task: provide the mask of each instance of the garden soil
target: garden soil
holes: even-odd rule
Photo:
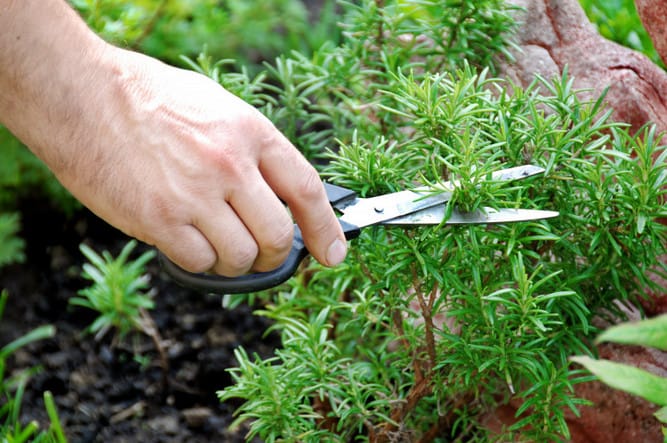
[[[166,387],[155,346],[148,337],[139,335],[119,342],[112,332],[97,340],[85,331],[95,318],[93,311],[68,304],[68,300],[90,283],[80,276],[84,258],[78,248],[83,241],[98,252],[109,250],[115,257],[129,239],[83,209],[71,218],[60,217],[40,200],[25,203],[23,210],[23,237],[27,242],[27,259],[24,264],[7,267],[0,272],[0,288],[8,289],[9,297],[4,317],[0,322],[0,346],[41,325],[53,324],[57,331],[54,338],[34,343],[18,351],[9,361],[8,373],[35,367],[40,369],[30,380],[22,404],[21,415],[24,421],[37,420],[43,427],[48,423],[41,393],[48,390],[53,393],[66,434],[71,443],[96,442],[242,442],[248,429],[243,426],[235,430],[229,428],[237,403],[220,404],[215,392],[232,383],[227,368],[237,366],[232,351],[239,346],[266,358],[280,342],[275,335],[264,335],[269,324],[246,307],[229,310],[221,308],[221,297],[194,292],[180,287],[163,275],[156,259],[147,267],[156,293],[152,316],[161,334],[170,364]],[[136,247],[133,259],[149,247]],[[137,361],[135,353],[144,358]]]

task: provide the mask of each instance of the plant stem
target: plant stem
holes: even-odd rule
[[[162,372],[161,382],[162,390],[162,395],[165,399],[169,388],[169,362],[167,354],[162,344],[162,340],[154,321],[146,309],[141,308],[140,310],[141,320],[140,327],[143,332],[151,338],[159,355],[160,361],[160,365]]]

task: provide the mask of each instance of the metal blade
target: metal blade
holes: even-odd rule
[[[419,188],[414,191],[404,191],[368,198],[355,198],[351,200],[345,200],[333,206],[344,214],[339,219],[360,228],[392,220],[433,207],[442,206],[444,212],[444,204],[451,199],[453,189],[457,186],[458,181],[444,183],[436,188]],[[496,171],[490,175],[493,181],[509,181],[527,178],[544,172],[543,168],[531,165],[525,165]],[[439,222],[425,224],[439,224],[442,220],[442,215]],[[421,224],[419,223],[406,223],[410,224]]]
[[[346,204],[336,206],[343,214],[340,219],[355,226],[361,228],[380,223],[392,219],[410,214],[425,209],[442,204],[450,200],[452,195],[450,191],[427,197],[417,193],[409,191],[402,191],[400,192],[369,198],[357,198]]]
[[[451,216],[444,224],[487,224],[510,223],[546,219],[555,217],[560,214],[555,211],[520,209],[510,209],[508,208],[496,209],[486,207],[482,209],[472,212],[464,212],[454,209]],[[382,224],[389,225],[437,225],[442,224],[445,216],[445,205],[439,205],[410,214],[382,222]]]
[[[495,171],[491,175],[491,181],[511,181],[524,179],[544,173],[545,169],[541,167],[532,165],[521,165],[523,166],[518,166]],[[416,192],[428,192],[433,193],[434,190],[443,189],[450,191],[459,186],[459,181],[457,180],[437,184],[435,188],[431,187],[420,187],[415,189]]]

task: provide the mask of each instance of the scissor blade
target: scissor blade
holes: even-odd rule
[[[363,228],[369,226],[410,214],[425,209],[442,204],[450,200],[452,196],[451,192],[446,192],[426,197],[421,194],[410,191],[402,191],[394,193],[368,198],[356,198],[345,204],[336,206],[343,214],[340,219],[359,228]]]
[[[522,165],[492,172],[490,179],[493,181],[511,181],[520,180],[544,173],[545,169],[539,166],[531,165]],[[452,190],[460,185],[458,180],[441,183],[433,187],[420,187],[415,189],[416,192],[432,192],[438,189]]]
[[[471,212],[462,212],[454,208],[451,215],[444,224],[487,224],[510,223],[546,219],[556,217],[559,213],[554,211],[523,209],[512,209],[508,208],[496,209],[485,207],[483,209]],[[445,205],[438,205],[410,214],[382,222],[382,224],[389,225],[437,225],[442,224],[445,217]]]
[[[350,200],[346,199],[333,206],[344,214],[339,219],[359,228],[381,223],[433,207],[448,202],[452,197],[452,190],[458,185],[457,181],[443,183],[436,188],[420,188],[413,191],[404,191],[368,198],[355,198]],[[510,181],[524,179],[544,172],[543,168],[531,165],[524,165],[492,172],[491,179],[495,181]],[[442,222],[442,216],[437,224]]]

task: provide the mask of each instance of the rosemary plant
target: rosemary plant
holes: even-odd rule
[[[146,251],[133,261],[128,260],[137,242],[131,239],[123,248],[118,256],[114,259],[109,252],[105,251],[100,255],[84,244],[79,247],[90,262],[83,265],[83,277],[92,281],[92,285],[79,291],[79,295],[70,299],[69,303],[97,311],[100,316],[87,328],[98,340],[110,330],[115,329],[118,340],[122,340],[128,333],[137,332],[143,333],[151,339],[159,355],[162,372],[162,387],[166,390],[168,383],[169,361],[158,329],[149,312],[154,306],[153,297],[155,290],[150,288],[149,277],[145,272],[145,266],[155,255],[155,251],[151,250]],[[135,352],[135,360],[145,367],[147,360]]]
[[[344,40],[340,46],[325,45],[310,58],[297,53],[281,57],[259,77],[217,72],[215,78],[261,107],[313,160],[325,158],[322,174],[333,182],[369,195],[426,184],[435,187],[450,179],[461,181],[451,203],[469,211],[483,205],[559,210],[557,219],[488,227],[381,228],[366,230],[353,244],[347,262],[332,270],[312,263],[279,292],[225,298],[228,308],[249,299],[262,306],[258,313],[272,318],[284,344],[268,361],[237,350],[238,368],[231,369],[234,384],[219,392],[221,400],[242,399],[237,422],[251,420],[249,436],[269,441],[478,441],[522,439],[554,442],[570,437],[564,414],[584,401],[574,396],[573,385],[591,378],[567,360],[571,354],[591,355],[590,338],[597,331],[591,322],[594,315],[622,315],[612,301],[637,302],[648,288],[658,289],[648,277],[649,270],[666,273],[658,258],[666,252],[667,230],[657,219],[666,216],[667,152],[653,126],[631,135],[624,124],[611,122],[603,98],[582,102],[566,70],[560,79],[537,79],[525,89],[493,76],[491,62],[504,47],[512,22],[503,2],[363,1],[345,5]],[[546,174],[513,187],[498,187],[487,178],[497,168],[528,163],[545,167]],[[494,436],[484,426],[483,417],[500,404],[519,404],[516,422]]]
[[[91,286],[79,291],[79,295],[69,299],[71,304],[85,307],[97,311],[100,315],[89,327],[90,332],[95,333],[98,339],[108,331],[115,328],[121,338],[133,330],[142,330],[142,311],[153,308],[152,291],[142,292],[149,287],[148,277],[145,273],[145,264],[154,257],[155,252],[151,250],[144,252],[140,257],[133,261],[128,261],[130,254],[136,245],[136,241],[132,240],[125,245],[118,257],[114,259],[109,252],[105,251],[100,255],[85,244],[79,246],[82,252],[90,262],[83,265],[83,277],[93,282]]]

